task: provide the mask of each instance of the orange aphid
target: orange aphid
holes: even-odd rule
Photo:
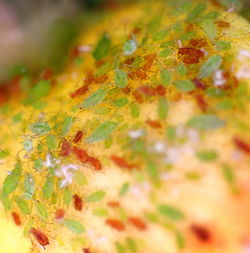
[[[89,161],[89,157],[86,151],[75,146],[74,145],[73,150],[72,148],[74,154],[75,154],[79,161],[81,161],[83,163],[87,163]]]
[[[88,91],[88,86],[84,85],[82,86],[76,90],[72,93],[70,94],[71,98],[75,98],[83,95]]]
[[[49,245],[49,240],[48,238],[44,233],[37,229],[33,228],[32,229],[31,227],[30,232],[35,238],[40,245],[44,247],[44,246]]]
[[[132,94],[136,101],[141,104],[142,102],[143,104],[144,100],[141,94],[137,91],[133,91],[133,93]]]
[[[131,224],[139,230],[143,231],[147,229],[147,225],[146,224],[143,220],[138,217],[129,217],[128,220]]]
[[[125,88],[121,88],[121,89],[125,94],[129,94],[130,93],[130,89],[127,85]]]
[[[79,50],[78,46],[76,46],[71,50],[70,54],[70,58],[73,59],[77,58],[80,54],[80,50]]]
[[[155,128],[161,128],[162,126],[160,122],[152,120],[147,120],[146,122],[150,127]]]
[[[233,140],[234,143],[237,148],[241,151],[249,155],[250,155],[250,144],[249,144],[243,140],[238,137],[235,137]]]
[[[133,57],[126,59],[124,62],[125,64],[130,65],[134,62],[134,57]]]
[[[47,68],[43,71],[42,75],[42,79],[46,80],[50,80],[52,78],[53,74],[53,70],[51,68]]]
[[[114,155],[113,156],[112,154],[111,159],[118,167],[126,169],[130,169],[133,168],[133,165],[128,164],[128,163],[124,158]]]
[[[195,97],[196,100],[199,107],[203,112],[207,111],[208,105],[203,95],[201,94],[197,94]]]
[[[106,219],[106,224],[113,228],[114,229],[118,231],[120,231],[120,232],[125,230],[125,228],[124,224],[120,221],[116,219]]]
[[[144,85],[140,86],[137,90],[144,95],[149,96],[153,96],[155,95],[155,91],[154,87],[147,85]]]
[[[134,71],[134,72],[137,78],[138,78],[142,80],[148,79],[147,78],[147,76],[144,70],[138,70]]]
[[[75,194],[73,196],[73,200],[74,208],[79,211],[81,211],[83,206],[83,202],[81,197],[79,195]]]
[[[64,218],[65,213],[64,210],[60,209],[57,209],[55,213],[55,218],[56,220],[60,220]]]
[[[93,83],[95,79],[95,78],[92,71],[88,71],[88,72],[84,81],[85,85],[87,85],[87,86]]]
[[[207,46],[207,43],[205,39],[191,39],[189,43],[193,46],[199,48],[201,48]]]
[[[204,52],[198,49],[189,47],[178,48],[178,57],[186,64],[192,64],[199,63],[200,58],[204,57]]]
[[[21,225],[21,221],[20,217],[16,212],[12,212],[11,214],[14,221],[17,226],[20,226]]]
[[[120,203],[117,201],[111,201],[107,202],[107,205],[112,208],[116,208],[120,207]]]
[[[218,26],[218,27],[223,28],[229,28],[230,27],[230,23],[226,21],[221,20],[217,20],[216,23]]]
[[[94,80],[96,84],[101,84],[105,82],[108,78],[108,76],[107,75],[104,75],[96,77],[95,78]]]
[[[76,134],[73,140],[74,143],[78,143],[82,138],[83,134],[83,131],[79,130]]]
[[[155,87],[155,91],[156,95],[161,96],[165,96],[166,91],[164,86],[163,85],[159,85]]]
[[[155,52],[154,54],[150,54],[143,57],[146,59],[146,63],[143,65],[142,69],[145,71],[150,70],[150,69],[152,66],[156,57],[156,56]]]
[[[69,156],[69,155],[71,152],[71,143],[65,140],[64,140],[61,147],[60,155],[64,157]]]
[[[93,166],[96,171],[102,170],[102,165],[100,161],[96,158],[95,157],[89,156],[88,158],[88,162]]]

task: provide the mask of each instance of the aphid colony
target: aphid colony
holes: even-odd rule
[[[2,189],[2,200],[6,207],[10,196],[14,196],[16,205],[21,212],[11,210],[12,218],[17,227],[27,223],[28,217],[33,217],[39,225],[51,218],[46,209],[53,210],[53,222],[58,226],[65,226],[74,234],[85,233],[85,228],[80,220],[74,220],[74,213],[66,211],[70,205],[78,215],[93,207],[93,212],[100,220],[100,227],[104,224],[114,232],[125,233],[133,229],[138,233],[149,231],[152,222],[161,227],[161,221],[166,218],[165,226],[175,236],[177,247],[181,250],[185,245],[185,234],[191,233],[195,239],[205,245],[213,243],[213,231],[204,224],[191,223],[187,229],[175,224],[186,219],[186,214],[179,208],[174,205],[160,203],[161,197],[157,195],[181,157],[188,154],[198,161],[204,163],[212,163],[220,158],[215,150],[198,150],[196,144],[204,133],[224,127],[227,122],[216,108],[230,107],[230,96],[240,85],[232,74],[227,75],[228,70],[226,58],[230,43],[218,40],[220,29],[230,29],[230,23],[219,18],[215,11],[206,11],[206,5],[200,3],[187,10],[185,22],[172,24],[169,28],[161,27],[161,15],[156,15],[153,19],[143,23],[145,28],[140,28],[135,24],[131,24],[133,28],[117,51],[112,41],[112,33],[103,33],[91,51],[83,52],[94,58],[94,64],[89,68],[84,70],[84,78],[67,93],[71,108],[61,116],[60,111],[48,119],[41,114],[34,118],[29,127],[30,134],[23,144],[27,157],[37,158],[31,171],[27,171],[19,160],[15,167],[5,179]],[[131,180],[122,184],[116,197],[111,198],[104,188],[84,195],[79,189],[77,183],[85,185],[84,169],[89,169],[94,173],[104,173],[111,166],[127,174]],[[193,99],[197,106],[196,114],[186,121],[186,126],[168,124],[168,108],[184,98]],[[153,206],[152,212],[130,213],[123,205],[122,198],[131,194],[142,194],[142,181],[147,192],[152,190],[149,201]],[[49,93],[54,75],[49,69],[42,74],[42,80],[33,87],[25,102],[25,106],[36,107]],[[32,224],[27,232],[44,248],[51,243],[50,233]],[[223,163],[222,173],[233,194],[237,192],[237,179],[233,167]],[[124,252],[126,247],[133,253],[141,245],[136,239],[127,238],[126,244],[117,240],[114,245],[119,253]],[[237,151],[250,155],[250,143],[239,135],[231,140]],[[203,173],[192,172],[180,175],[191,182],[198,181]],[[70,55],[70,64],[84,54],[75,46]],[[141,110],[147,104],[156,106],[156,114],[145,115]],[[221,85],[214,84],[216,73],[222,75],[225,82]],[[81,251],[85,253],[92,252],[92,248],[81,246]],[[35,202],[38,217],[34,216],[33,202]],[[44,178],[38,182],[37,173],[43,174]],[[41,192],[42,197],[37,201],[36,191]],[[105,208],[96,208],[96,203],[101,203]],[[94,117],[84,118],[85,113],[89,113]],[[24,188],[20,183],[23,177],[25,178]],[[221,96],[224,104],[219,104]],[[24,191],[24,195],[14,195]],[[95,151],[101,149],[101,153]]]

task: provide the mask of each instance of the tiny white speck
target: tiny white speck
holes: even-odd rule
[[[84,53],[89,52],[91,51],[92,47],[89,45],[82,45],[78,47],[78,49],[79,51]]]
[[[184,47],[182,45],[182,44],[181,40],[176,41],[178,42],[179,49],[180,48]]]
[[[154,146],[154,150],[158,153],[162,153],[166,150],[166,146],[164,142],[161,142],[159,141],[155,143]]]
[[[128,134],[131,138],[136,139],[142,136],[143,134],[143,130],[141,129],[137,129],[139,130],[130,130]]]

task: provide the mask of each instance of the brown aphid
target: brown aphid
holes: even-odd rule
[[[76,134],[73,140],[74,143],[78,143],[82,138],[83,134],[83,131],[79,130]]]
[[[17,226],[20,226],[21,224],[21,220],[19,214],[15,213],[17,212],[13,212],[11,213],[13,220]]]
[[[133,63],[135,58],[133,57],[129,58],[124,61],[125,64],[130,65]]]
[[[88,71],[84,81],[85,85],[89,86],[91,84],[94,82],[95,78],[93,74],[93,71]]]
[[[125,228],[124,224],[120,221],[116,219],[113,219],[109,218],[111,219],[106,219],[106,224],[113,228],[114,229],[120,232],[125,230]]]
[[[226,21],[221,20],[217,20],[216,23],[218,27],[223,28],[229,28],[230,27],[230,23]]]
[[[192,64],[199,63],[200,58],[204,57],[204,52],[198,49],[189,47],[183,47],[178,49],[178,58],[182,60],[184,64]]]
[[[31,227],[30,232],[35,238],[40,245],[44,247],[47,245],[49,245],[49,240],[48,238],[44,233],[37,229],[33,228],[32,229]]]
[[[81,211],[83,206],[83,202],[81,197],[79,195],[75,194],[73,196],[73,200],[74,208],[79,211]]]

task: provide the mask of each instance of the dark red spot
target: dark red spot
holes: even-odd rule
[[[147,229],[147,225],[146,224],[143,220],[138,217],[129,217],[128,220],[132,225],[138,229],[138,230],[143,231]]]
[[[117,201],[111,201],[107,202],[108,206],[112,208],[116,208],[120,207],[120,203]]]
[[[83,250],[83,253],[91,253],[90,249],[86,248],[81,249]]]
[[[70,57],[72,60],[76,58],[80,55],[80,51],[78,47],[79,46],[75,46],[71,51],[70,53]]]
[[[74,146],[73,149],[73,153],[75,154],[79,161],[81,161],[83,163],[87,163],[89,161],[89,157],[86,151],[77,147]]]
[[[159,96],[165,96],[166,91],[164,86],[163,85],[159,85],[155,87],[155,93]]]
[[[20,216],[15,212],[13,212],[11,213],[13,220],[17,226],[20,226],[21,225],[21,221]]]
[[[144,100],[141,94],[137,91],[133,91],[133,93],[132,94],[136,101],[140,104],[144,102]]]
[[[49,240],[48,238],[44,233],[37,229],[33,228],[32,229],[31,227],[30,232],[35,238],[40,245],[44,247],[44,246],[49,245]]]
[[[48,68],[44,70],[42,74],[42,79],[47,80],[47,81],[51,79],[53,75],[53,70],[50,68]]]
[[[111,159],[118,167],[126,169],[130,169],[133,168],[133,165],[130,165],[124,158],[114,155],[113,156],[112,154]]]
[[[81,211],[83,206],[83,202],[81,197],[79,195],[75,194],[73,196],[73,200],[74,208],[79,211]]]
[[[226,21],[221,20],[217,20],[216,23],[218,26],[218,27],[223,28],[229,28],[230,27],[230,23]]]
[[[74,143],[78,143],[82,138],[83,134],[83,131],[79,130],[76,134],[73,140]]]
[[[55,218],[56,220],[60,220],[64,218],[65,213],[64,210],[60,209],[57,209],[55,213]]]
[[[234,143],[237,148],[241,151],[249,155],[250,153],[250,144],[249,144],[243,140],[238,137],[235,137],[233,140]]]
[[[195,84],[196,88],[201,89],[205,89],[206,88],[205,84],[204,84],[197,78],[196,78],[191,81]]]
[[[204,53],[200,50],[195,48],[183,47],[178,49],[178,58],[179,58],[184,62],[182,63],[188,64],[192,64],[199,63],[200,58],[204,57]]]
[[[96,171],[102,170],[102,164],[101,163],[97,158],[89,156],[88,158],[88,162],[93,166]]]
[[[209,243],[211,240],[211,234],[209,230],[208,232],[208,229],[202,226],[198,225],[192,225],[190,228],[191,232],[195,235],[198,240],[204,243]]]
[[[160,122],[152,120],[147,120],[146,123],[147,124],[151,127],[157,129],[161,128],[162,126]]]
[[[83,95],[88,91],[88,87],[85,85],[82,86],[76,90],[72,93],[70,94],[71,98],[75,98]]]
[[[64,157],[70,156],[69,155],[71,152],[71,143],[65,140],[64,140],[61,147],[60,155]]]
[[[120,221],[116,219],[106,219],[106,224],[113,228],[114,229],[121,232],[122,231],[124,231],[125,227],[123,223]]]
[[[153,96],[155,95],[155,91],[154,87],[147,85],[143,85],[141,86],[137,89],[138,91],[139,92],[146,96]]]

